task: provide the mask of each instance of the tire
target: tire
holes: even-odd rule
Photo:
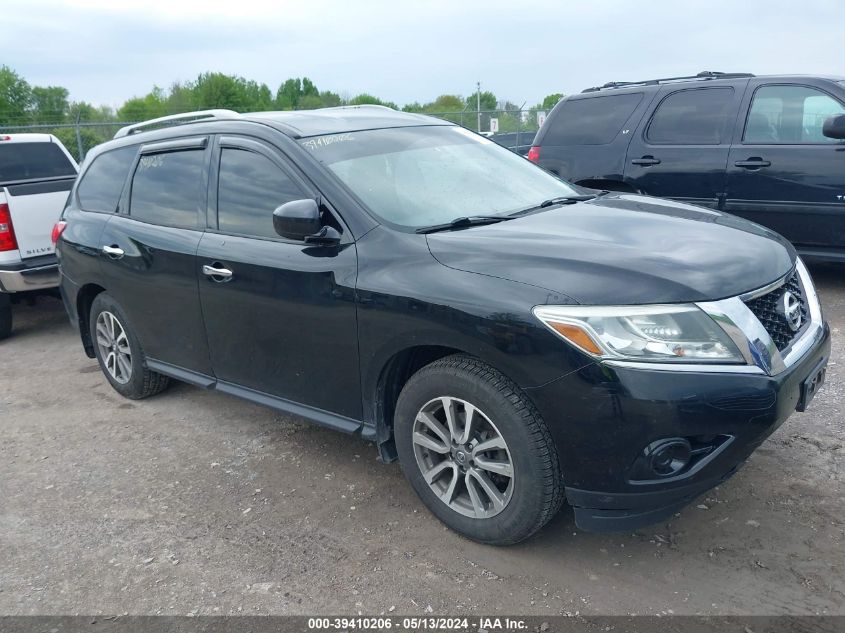
[[[10,336],[12,329],[12,316],[11,299],[9,294],[0,292],[0,340],[4,339]]]
[[[169,378],[161,374],[145,369],[146,362],[142,348],[127,319],[124,312],[116,301],[106,293],[100,293],[94,300],[90,312],[89,329],[98,362],[103,373],[113,388],[126,398],[137,400],[157,394],[164,390],[169,384]]]
[[[395,440],[402,470],[423,503],[447,526],[473,540],[488,544],[501,545],[515,544],[535,534],[558,512],[563,501],[563,484],[557,451],[549,432],[536,408],[512,381],[495,369],[471,356],[453,355],[434,362],[421,369],[408,380],[398,399],[394,423]],[[450,439],[448,455],[444,454],[444,435]],[[466,433],[465,420],[472,419],[470,432]],[[450,427],[456,428],[458,441],[453,443],[456,433],[450,433]],[[455,423],[449,426],[447,409]]]

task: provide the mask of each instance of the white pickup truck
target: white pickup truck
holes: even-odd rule
[[[78,172],[78,164],[55,136],[47,134],[0,134],[0,340],[10,335],[12,324],[12,299],[14,295],[58,287],[58,268],[51,236],[53,228],[59,218]]]

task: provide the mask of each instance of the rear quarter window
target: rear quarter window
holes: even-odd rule
[[[51,178],[76,175],[76,169],[62,150],[57,144],[50,142],[0,142],[0,182],[10,182]]]
[[[549,129],[542,141],[542,145],[596,145],[607,144],[614,140],[642,100],[643,93],[623,94],[592,97],[567,100],[558,108],[553,119],[549,121]]]
[[[122,189],[132,163],[137,152],[137,147],[131,146],[105,152],[96,157],[83,175],[77,189],[77,194],[80,206],[83,210],[90,211],[112,213],[116,211]]]

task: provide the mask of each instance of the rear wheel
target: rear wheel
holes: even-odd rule
[[[6,338],[11,334],[12,326],[12,316],[11,299],[9,294],[0,292],[0,340]]]
[[[491,544],[512,544],[528,538],[546,524],[559,509],[563,498],[561,476],[557,453],[550,435],[537,410],[512,381],[493,368],[471,357],[451,356],[424,367],[408,381],[399,397],[395,421],[396,444],[404,473],[423,502],[446,525],[472,539]]]
[[[91,339],[94,343],[96,357],[105,376],[117,392],[130,399],[142,399],[163,391],[168,385],[169,381],[167,377],[145,368],[145,358],[140,343],[130,327],[123,311],[113,298],[104,293],[97,296],[92,305],[89,324]]]

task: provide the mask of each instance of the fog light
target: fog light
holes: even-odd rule
[[[647,462],[653,473],[659,477],[668,477],[679,473],[689,464],[692,454],[690,442],[684,438],[667,438],[651,443],[644,451]]]

